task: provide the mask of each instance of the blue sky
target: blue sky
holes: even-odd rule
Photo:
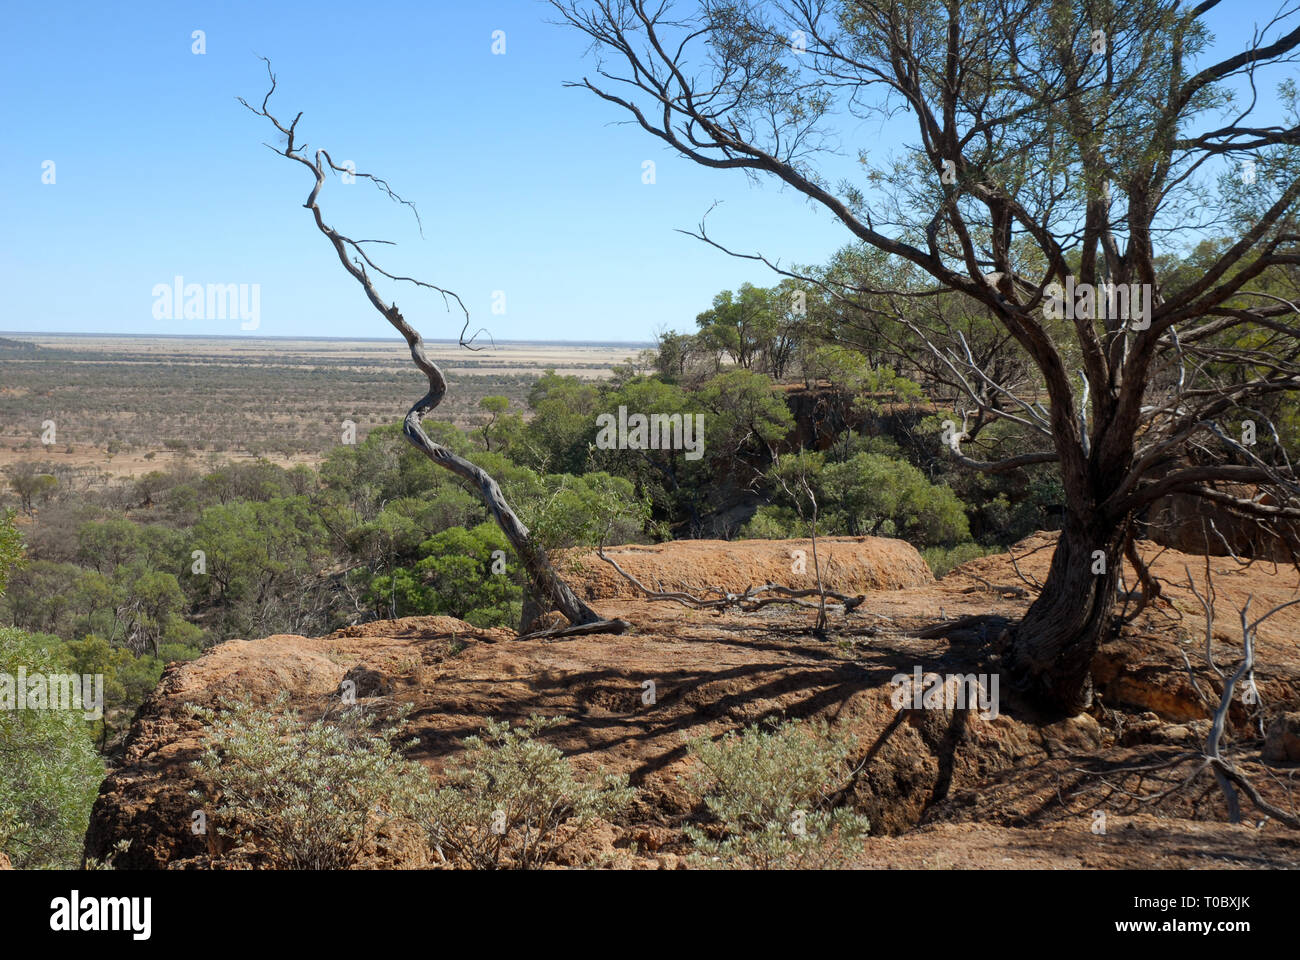
[[[739,250],[759,250],[786,263],[821,262],[848,238],[827,214],[771,183],[756,188],[739,172],[709,171],[676,157],[643,132],[625,124],[618,109],[562,84],[592,70],[581,36],[551,23],[553,12],[539,0],[461,3],[429,2],[63,2],[10,4],[0,36],[0,123],[5,148],[0,151],[0,331],[241,334],[239,319],[156,319],[153,287],[174,282],[260,285],[260,336],[390,336],[392,331],[342,270],[301,205],[312,183],[307,171],[261,146],[273,130],[234,101],[237,94],[258,102],[267,86],[259,54],[272,58],[281,85],[272,103],[284,115],[303,110],[302,138],[387,179],[420,208],[425,230],[366,183],[328,185],[320,201],[327,219],[352,236],[396,240],[400,246],[371,248],[386,266],[454,289],[494,337],[519,340],[648,340],[660,328],[690,329],[717,290],[776,280],[763,266],[739,261],[683,235],[717,201],[709,232]],[[400,287],[387,289],[427,338],[454,337],[460,328],[435,297]],[[1240,50],[1255,19],[1268,19],[1276,4],[1233,0],[1210,21],[1225,48]],[[856,123],[842,131],[847,149],[885,140],[880,129]],[[491,53],[494,30],[506,31],[506,55]],[[206,54],[192,53],[192,31],[205,31]],[[43,162],[55,161],[55,184],[42,184]],[[641,182],[646,159],[656,163],[656,183]],[[505,314],[492,314],[494,291],[505,293]]]

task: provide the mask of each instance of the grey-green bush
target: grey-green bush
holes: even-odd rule
[[[272,868],[321,870],[354,868],[380,831],[392,822],[406,819],[429,783],[421,765],[404,757],[398,740],[405,727],[404,716],[382,725],[353,707],[334,720],[303,721],[282,696],[270,706],[257,706],[248,700],[222,702],[218,708],[192,708],[208,725],[209,741],[194,768],[213,786],[219,798],[212,819],[218,834],[240,845],[254,844]],[[196,801],[209,799],[196,792]]]
[[[561,750],[535,738],[538,733],[562,721],[534,716],[518,728],[504,722],[488,721],[484,735],[465,739],[466,753],[447,772],[447,782],[428,797],[422,816],[435,858],[454,866],[481,869],[517,868],[535,869],[554,861],[561,850],[600,818],[611,818],[627,807],[634,794],[624,777],[609,775],[596,780],[579,777]]]
[[[717,741],[702,736],[688,746],[694,768],[682,779],[703,801],[714,822],[705,826],[687,825],[683,830],[697,849],[692,859],[696,866],[766,869],[828,868],[845,864],[858,849],[869,831],[870,821],[850,808],[834,806],[834,795],[847,784],[851,774],[847,761],[855,742],[832,732],[824,721],[799,722],[787,721],[777,726],[750,726],[738,735],[733,731]]]

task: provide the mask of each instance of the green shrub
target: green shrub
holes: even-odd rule
[[[825,465],[820,474],[821,499],[827,506],[827,519],[851,535],[880,534],[900,537],[920,546],[949,545],[969,539],[969,527],[962,503],[947,485],[931,484],[921,471],[907,462],[872,453],[860,453],[845,462]]]
[[[439,615],[454,616],[481,628],[518,624],[522,605],[522,588],[519,584],[518,564],[512,547],[496,524],[487,522],[470,529],[455,527],[436,533],[419,546],[420,559],[411,567],[399,567],[391,573],[372,577],[366,601],[384,616]]]
[[[210,782],[220,798],[212,819],[218,833],[241,845],[253,842],[274,869],[345,869],[354,867],[382,828],[406,815],[429,782],[422,766],[403,757],[397,740],[405,726],[404,716],[382,727],[353,708],[336,720],[302,721],[283,695],[270,707],[256,707],[249,701],[222,701],[220,709],[192,708],[209,726],[209,741],[194,768]]]
[[[798,518],[790,491],[797,491],[805,479],[819,502],[818,531],[820,535],[874,535],[898,537],[921,547],[958,544],[970,538],[969,526],[962,502],[947,485],[930,483],[919,469],[906,462],[875,452],[860,452],[841,462],[828,463],[823,453],[800,452],[769,469],[768,476],[774,489],[775,503],[761,507],[740,533],[744,537],[776,538],[808,536],[808,524]],[[805,497],[800,504],[807,515],[811,514]],[[784,470],[785,486],[779,485]]]
[[[800,519],[793,508],[785,506],[767,505],[760,507],[740,531],[740,538],[745,539],[789,539],[808,536],[810,528],[808,522]],[[825,532],[824,527],[820,531],[824,536]]]
[[[650,519],[650,508],[644,497],[638,496],[630,480],[594,470],[582,476],[548,475],[540,479],[535,490],[521,493],[517,502],[518,509],[539,546],[548,552],[575,546],[593,546],[599,543],[617,543],[634,542],[643,536]]]
[[[538,733],[562,721],[534,716],[521,726],[512,728],[509,723],[488,721],[484,737],[472,736],[464,741],[467,751],[459,762],[448,769],[446,784],[431,793],[421,815],[435,856],[454,866],[478,869],[516,868],[533,870],[553,861],[561,850],[600,818],[609,818],[628,806],[634,793],[624,777],[606,776],[598,784],[577,777],[568,759],[556,747],[535,739]]]
[[[93,747],[82,711],[47,709],[0,709],[0,848],[19,869],[74,868],[79,864],[90,811],[105,771]],[[15,628],[0,628],[0,673],[16,679],[19,668],[24,666],[28,675],[66,672],[44,643]]]
[[[985,546],[972,542],[965,542],[952,547],[929,547],[920,552],[936,578],[942,578],[959,565],[980,557],[1000,552],[998,547]]]
[[[704,737],[691,741],[689,752],[696,764],[684,781],[694,790],[716,822],[705,828],[689,825],[683,830],[696,846],[696,865],[766,869],[781,868],[824,868],[843,864],[858,850],[870,827],[868,819],[846,807],[832,807],[835,794],[846,785],[851,773],[846,760],[854,748],[853,740],[833,735],[822,720],[805,724],[788,721],[765,730],[752,725],[738,735],[733,731],[717,741]]]
[[[13,511],[6,511],[0,514],[0,594],[4,593],[10,571],[17,568],[22,563],[23,547],[23,541],[21,535],[15,526]]]

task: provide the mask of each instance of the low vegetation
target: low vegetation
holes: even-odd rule
[[[581,838],[597,819],[613,819],[625,811],[635,794],[622,776],[607,775],[599,779],[579,776],[561,751],[536,736],[563,721],[534,716],[520,726],[490,720],[482,734],[466,738],[464,755],[447,771],[445,785],[429,792],[418,808],[435,860],[456,867],[479,869],[536,869],[556,861],[561,851]]]
[[[0,848],[18,869],[70,869],[79,865],[84,835],[92,806],[106,770],[81,713],[54,709],[0,709]],[[22,668],[27,675],[61,673],[60,664],[37,638],[13,628],[0,628],[0,674],[17,678]]]
[[[269,709],[258,708],[248,701],[227,701],[218,708],[194,708],[209,727],[209,742],[195,768],[196,775],[212,784],[216,801],[212,819],[217,835],[236,847],[252,845],[267,867],[283,869],[325,870],[354,868],[380,832],[403,816],[424,784],[421,769],[401,756],[404,717],[383,725],[357,709],[344,712],[339,719],[304,722],[283,697]],[[195,803],[204,804],[210,799],[196,791]]]
[[[717,740],[702,738],[691,742],[690,753],[696,765],[686,780],[694,795],[701,796],[710,819],[702,825],[687,825],[684,831],[697,848],[693,858],[697,866],[766,869],[823,869],[844,865],[859,848],[870,829],[869,819],[836,801],[854,773],[846,762],[856,744],[835,734],[825,722],[786,722],[765,728],[752,726]]]
[[[431,864],[467,869],[538,869],[552,864],[590,862],[598,855],[591,830],[599,821],[616,822],[627,816],[637,793],[622,775],[583,776],[557,747],[542,738],[564,720],[534,716],[519,725],[489,719],[482,732],[464,739],[463,750],[436,781],[404,753],[405,715],[380,725],[354,707],[308,724],[282,699],[265,707],[238,700],[194,711],[208,724],[208,745],[194,770],[209,792],[194,792],[196,803],[216,802],[212,819],[226,855],[278,869],[344,869],[362,866],[380,834],[424,835]],[[846,762],[854,744],[833,734],[823,722],[791,722],[690,744],[696,767],[686,784],[708,815],[705,825],[686,827],[697,865],[765,869],[844,865],[868,833],[869,820],[834,800],[851,773]]]

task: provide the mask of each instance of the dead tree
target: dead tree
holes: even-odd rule
[[[825,636],[828,626],[826,611],[826,601],[828,594],[824,587],[817,541],[818,535],[817,530],[819,507],[816,496],[808,480],[807,463],[803,449],[798,452],[791,479],[794,485],[793,490],[785,475],[781,459],[775,448],[771,448],[772,464],[771,474],[793,504],[801,520],[806,520],[809,528],[816,589],[819,602],[814,632],[818,636]],[[805,518],[802,495],[810,504],[809,516]],[[853,608],[845,604],[846,613]]]
[[[422,428],[422,418],[439,405],[447,391],[446,379],[438,366],[427,357],[421,336],[404,317],[395,303],[386,302],[373,284],[372,273],[389,280],[404,282],[439,293],[447,303],[454,300],[465,316],[459,343],[467,347],[464,337],[470,317],[459,297],[447,289],[410,277],[394,275],[377,265],[361,245],[380,241],[353,240],[326,223],[317,201],[331,170],[371,181],[389,198],[416,211],[413,204],[396,194],[384,179],[335,164],[326,150],[317,148],[313,159],[306,154],[306,144],[297,143],[297,125],[303,113],[299,112],[287,127],[267,109],[277,85],[270,61],[264,57],[271,85],[259,108],[238,97],[239,102],[251,112],[270,121],[286,142],[282,147],[264,144],[282,157],[298,162],[310,171],[315,181],[304,206],[311,212],[318,230],[328,239],[345,271],[361,286],[372,305],[407,341],[413,362],[427,378],[429,389],[404,416],[403,435],[432,462],[470,483],[515,550],[527,574],[533,596],[554,606],[573,626],[581,626],[584,632],[622,632],[629,625],[620,620],[605,620],[580,599],[554,569],[546,555],[507,502],[496,480],[481,468],[432,440]]]
[[[1229,714],[1238,690],[1244,690],[1240,700],[1248,702],[1247,693],[1258,706],[1258,694],[1254,681],[1256,635],[1261,624],[1282,610],[1299,603],[1298,599],[1279,604],[1253,620],[1249,616],[1254,597],[1249,597],[1238,612],[1242,639],[1242,658],[1233,672],[1227,673],[1215,660],[1212,649],[1216,608],[1216,592],[1207,560],[1204,592],[1198,590],[1189,569],[1185,568],[1188,579],[1186,585],[1201,605],[1206,624],[1204,659],[1223,687],[1217,702],[1203,691],[1187,653],[1182,653],[1192,688],[1210,714],[1210,725],[1203,747],[1198,751],[1184,752],[1162,762],[1122,767],[1115,772],[1125,774],[1167,771],[1166,776],[1176,779],[1172,785],[1151,793],[1119,792],[1140,803],[1154,803],[1188,788],[1208,771],[1212,774],[1223,794],[1230,822],[1239,823],[1242,819],[1242,806],[1238,791],[1245,794],[1256,810],[1294,829],[1300,829],[1300,814],[1279,807],[1264,798],[1245,771],[1225,753],[1224,741]],[[1191,764],[1191,772],[1179,773]],[[1103,782],[1114,789],[1114,785],[1102,778]]]
[[[645,2],[641,0],[551,0],[566,22],[595,42],[596,74],[572,84],[610,103],[669,149],[701,165],[779,181],[830,213],[864,254],[865,273],[844,282],[785,269],[759,254],[744,254],[843,302],[946,374],[964,410],[946,439],[949,455],[967,468],[993,474],[1053,463],[1065,490],[1062,526],[1044,588],[1009,634],[1002,662],[1010,684],[1047,714],[1076,714],[1092,702],[1091,663],[1102,636],[1113,627],[1117,579],[1133,518],[1168,494],[1188,494],[1266,523],[1300,520],[1300,487],[1275,429],[1281,402],[1300,390],[1300,341],[1295,290],[1300,289],[1300,103],[1281,87],[1282,121],[1255,121],[1256,97],[1233,105],[1224,84],[1257,85],[1285,78],[1300,46],[1300,10],[1287,4],[1245,50],[1198,64],[1209,42],[1201,17],[1217,0],[1187,6],[1168,0],[854,0]],[[868,143],[857,154],[867,173],[860,187],[817,162],[856,133],[905,120],[913,130],[898,155],[877,159]],[[984,315],[1023,363],[999,370],[954,326],[932,321],[941,308]],[[960,446],[992,419],[1014,425],[1028,440],[1013,456],[982,456]],[[1181,230],[1219,238],[1185,259],[1169,255]],[[1242,420],[1252,420],[1267,445],[1242,441]],[[833,129],[837,113],[854,121]]]

